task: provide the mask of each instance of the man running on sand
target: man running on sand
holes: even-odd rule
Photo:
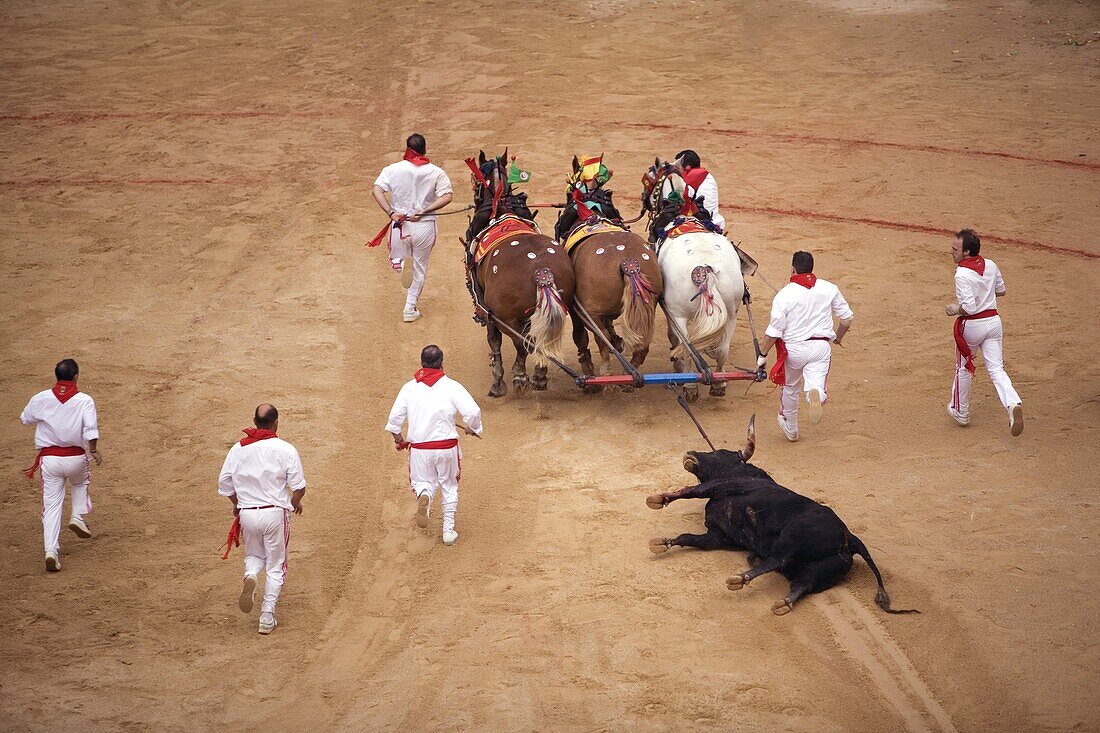
[[[455,530],[455,516],[458,500],[458,488],[461,471],[461,454],[455,422],[455,413],[461,414],[465,422],[464,432],[479,438],[483,430],[480,409],[470,394],[462,385],[446,376],[443,371],[443,351],[433,344],[423,348],[421,356],[422,368],[401,389],[390,412],[386,428],[393,436],[397,450],[410,449],[409,470],[411,488],[417,498],[416,522],[422,528],[427,527],[431,504],[438,486],[442,487],[443,543],[449,546],[457,542],[458,534]],[[402,436],[401,429],[408,420],[408,439]]]

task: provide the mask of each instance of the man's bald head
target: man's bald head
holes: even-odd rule
[[[271,404],[264,403],[258,406],[255,411],[254,418],[254,423],[257,428],[264,429],[273,430],[277,424],[279,416],[278,410]]]

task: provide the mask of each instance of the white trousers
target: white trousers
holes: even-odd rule
[[[92,511],[92,504],[89,492],[90,480],[90,464],[87,455],[81,456],[43,456],[40,467],[43,495],[43,509],[42,516],[44,547],[45,552],[60,552],[59,540],[66,482],[70,485],[72,497],[71,515],[80,517]]]
[[[976,356],[980,349],[987,370],[1003,406],[1009,411],[1012,406],[1019,404],[1021,400],[1004,368],[1003,361],[1003,325],[999,316],[967,321],[963,323],[963,338],[970,347],[972,355]],[[969,415],[970,395],[973,375],[965,368],[965,361],[956,349],[956,370],[952,388],[951,407],[964,415]]]
[[[461,473],[461,451],[459,446],[441,450],[432,450],[410,449],[409,470],[411,487],[418,498],[425,493],[434,501],[437,486],[442,489],[443,530],[453,532],[458,499],[458,490]]]
[[[263,509],[244,509],[239,512],[245,549],[245,576],[258,576],[261,571],[266,572],[262,606],[262,613],[273,613],[284,582],[287,566],[287,551],[290,535],[290,511],[280,508]]]
[[[435,243],[437,231],[436,220],[405,222],[399,230],[390,230],[390,258],[397,261],[412,257],[413,276],[411,285],[407,292],[405,311],[411,311],[415,308],[425,283],[430,256]]]
[[[803,342],[785,343],[787,351],[787,359],[785,369],[785,384],[781,390],[781,398],[780,413],[791,426],[797,426],[797,417],[800,398],[804,395],[808,403],[809,391],[816,389],[820,394],[823,404],[827,399],[826,384],[831,362],[831,343],[823,340],[808,340]]]

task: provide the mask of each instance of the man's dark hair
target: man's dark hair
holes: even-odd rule
[[[701,161],[699,155],[694,150],[686,149],[677,154],[676,159],[680,160],[682,164],[696,168],[701,167]]]
[[[79,370],[77,362],[71,358],[67,358],[62,360],[55,365],[55,376],[58,381],[72,381],[77,377]]]
[[[443,361],[443,352],[441,348],[433,343],[424,347],[421,354],[421,365],[425,368],[432,368],[437,369],[441,368]]]
[[[424,155],[426,152],[426,141],[423,135],[418,133],[414,133],[408,137],[406,143],[408,148],[419,154]]]
[[[814,262],[812,254],[805,251],[798,251],[794,253],[792,260],[792,265],[797,274],[804,274],[813,272]]]
[[[257,406],[254,417],[254,423],[257,428],[264,429],[271,429],[275,424],[279,416],[278,410],[273,405],[265,403]]]
[[[977,256],[980,251],[980,239],[974,230],[968,228],[959,231],[955,236],[961,240],[963,253],[971,256]]]

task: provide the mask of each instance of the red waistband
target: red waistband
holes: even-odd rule
[[[970,320],[981,319],[999,315],[997,309],[989,309],[970,315],[963,315],[959,317],[963,320]]]
[[[24,470],[24,474],[29,478],[33,479],[34,475],[40,467],[42,458],[46,456],[65,457],[85,456],[85,450],[83,447],[71,446],[47,446],[39,450],[32,466]]]
[[[410,447],[414,449],[427,450],[440,450],[453,448],[458,446],[458,438],[442,440],[410,443]]]
[[[257,510],[275,508],[280,508],[275,505],[263,505],[265,506],[249,507],[239,507],[239,511],[250,510]]]

